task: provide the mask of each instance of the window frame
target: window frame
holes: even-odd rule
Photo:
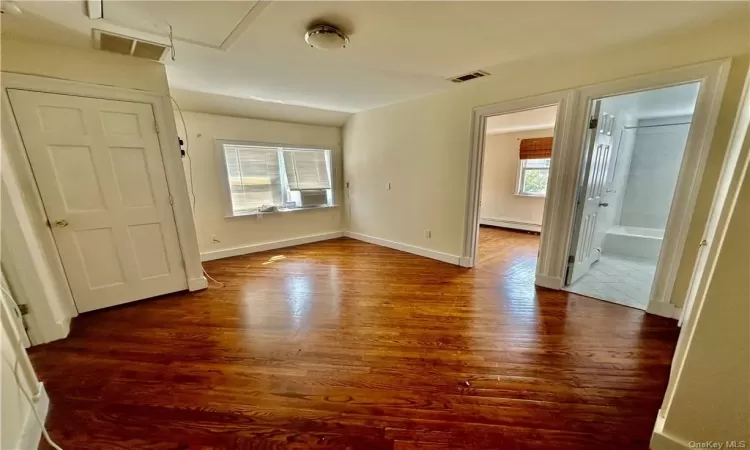
[[[547,171],[548,176],[547,181],[547,189],[549,189],[549,174],[551,163],[551,158],[539,158],[550,161],[549,167],[543,168],[533,168],[525,167],[525,161],[529,161],[526,159],[519,159],[516,184],[514,195],[527,197],[546,198],[546,190],[542,194],[523,192],[524,176],[527,171]]]
[[[218,159],[220,182],[222,186],[222,192],[224,208],[224,217],[228,219],[234,218],[251,217],[259,215],[311,210],[317,210],[337,207],[336,202],[338,198],[337,192],[338,188],[337,170],[338,152],[334,148],[325,146],[289,144],[254,141],[231,140],[225,139],[214,139],[216,154]],[[329,204],[320,206],[289,208],[279,207],[278,211],[268,212],[250,211],[236,214],[233,207],[227,166],[224,149],[225,145],[247,146],[254,147],[276,148],[280,154],[284,150],[325,150],[331,184],[330,193],[328,200]],[[281,178],[282,198],[287,200],[289,190],[286,175],[283,156],[279,156],[280,164],[279,169]]]

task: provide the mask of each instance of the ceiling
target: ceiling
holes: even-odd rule
[[[20,17],[3,17],[3,34],[91,48],[91,29],[98,28],[167,44],[171,24],[176,52],[175,60],[165,60],[170,86],[178,89],[353,113],[457,87],[445,79],[479,69],[497,73],[509,62],[573,52],[582,52],[690,27],[746,12],[744,2],[549,2],[387,1],[135,1],[103,0],[105,19],[89,20],[84,0],[30,1],[18,2],[25,11]],[[347,49],[324,51],[309,48],[302,39],[310,22],[321,18],[338,25],[352,37]]]
[[[317,109],[308,107],[269,102],[218,95],[171,88],[170,93],[182,110],[237,117],[279,121],[304,124],[341,127],[352,114],[344,112]]]
[[[557,105],[549,106],[495,116],[487,117],[486,124],[486,134],[497,134],[524,131],[554,128],[557,111]]]

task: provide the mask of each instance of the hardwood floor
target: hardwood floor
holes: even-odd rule
[[[83,315],[75,320],[70,338],[32,349],[31,358],[50,396],[52,405],[47,424],[53,438],[65,449],[248,449],[253,448],[430,449],[449,448],[646,450],[665,387],[678,330],[675,322],[622,306],[532,286],[538,236],[483,227],[478,268],[466,269],[345,238],[205,263],[207,271],[226,285],[195,294],[181,293]]]

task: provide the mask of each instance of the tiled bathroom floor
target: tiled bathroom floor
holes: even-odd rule
[[[589,272],[571,285],[563,288],[568,291],[639,309],[645,310],[648,304],[649,296],[655,272],[655,262],[644,260],[611,255],[602,255],[599,261],[593,264]]]

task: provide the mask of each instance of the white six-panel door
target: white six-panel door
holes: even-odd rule
[[[17,90],[9,90],[10,100],[78,311],[84,312],[186,289],[187,284],[152,107],[148,104]]]
[[[614,125],[616,118],[612,115],[605,112],[600,113],[600,102],[597,101],[592,109],[592,117],[598,117],[597,127],[590,131],[594,134],[589,141],[592,146],[584,175],[581,201],[582,215],[579,226],[575,232],[577,239],[572,264],[568,271],[567,284],[571,284],[588,272],[592,264],[600,258],[600,250],[596,246],[601,244],[604,230],[601,229],[599,218],[601,208],[609,206],[603,201],[603,197],[612,154]]]

